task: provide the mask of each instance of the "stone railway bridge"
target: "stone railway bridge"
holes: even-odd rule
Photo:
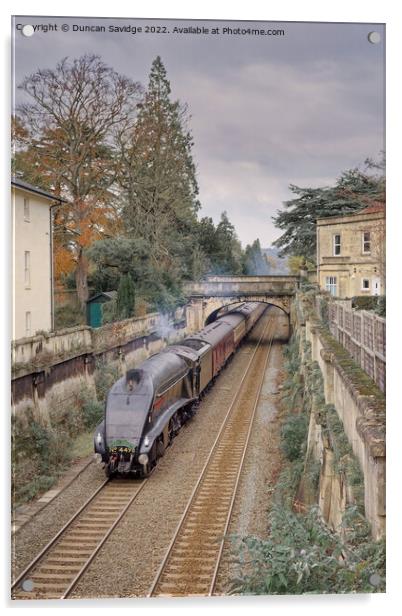
[[[187,321],[191,331],[198,331],[207,323],[214,321],[218,314],[222,313],[226,307],[232,304],[245,301],[258,301],[276,306],[283,310],[289,317],[292,301],[300,282],[299,276],[284,276],[211,276],[200,282],[187,284],[184,291],[188,299],[187,312]]]

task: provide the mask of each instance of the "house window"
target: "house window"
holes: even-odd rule
[[[326,277],[326,286],[325,284],[326,289],[331,295],[336,296],[337,294],[337,280],[335,276],[328,276],[330,277]]]
[[[25,315],[25,333],[26,337],[29,337],[31,334],[31,312],[26,312]]]
[[[31,283],[30,274],[30,253],[29,251],[25,251],[24,256],[24,272],[25,288],[30,288],[30,281]]]
[[[370,290],[370,280],[368,279],[362,279],[362,290]]]
[[[363,254],[370,254],[371,250],[371,233],[366,231],[362,233],[362,250]]]
[[[29,198],[24,198],[24,220],[28,222],[30,222],[30,203]]]
[[[341,235],[339,234],[335,234],[333,237],[333,255],[336,256],[341,254]]]

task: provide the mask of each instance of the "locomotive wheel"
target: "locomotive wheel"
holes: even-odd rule
[[[157,462],[157,444],[158,443],[154,442],[149,453],[149,462],[148,464],[151,470],[156,464]]]
[[[157,444],[156,445],[156,452],[157,458],[162,457],[164,456],[165,450],[165,445],[163,441],[164,440],[158,440]]]
[[[111,469],[110,467],[110,463],[109,463],[105,465],[105,469],[104,467],[106,477],[110,480],[114,477],[115,474],[114,473]]]
[[[143,478],[147,477],[150,475],[157,463],[157,444],[158,443],[154,442],[149,453],[149,458],[148,463],[144,466],[142,466],[142,469],[140,473]]]
[[[143,467],[140,474],[142,478],[145,478],[149,476],[151,471],[151,467],[149,461],[144,468],[144,465]]]
[[[172,442],[174,438],[174,431],[172,419],[170,419],[168,429],[168,446],[171,445]]]

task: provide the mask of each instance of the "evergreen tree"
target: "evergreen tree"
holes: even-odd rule
[[[262,251],[259,239],[256,239],[252,245],[247,245],[245,251],[244,262],[245,260],[244,267],[245,273],[248,275],[264,275],[268,274],[269,269],[267,261],[265,256]]]
[[[191,152],[193,144],[191,133],[186,127],[188,118],[186,107],[176,101],[171,101],[171,91],[165,68],[159,55],[152,64],[148,88],[143,102],[139,106],[138,118],[134,130],[127,140],[121,140],[121,183],[125,190],[124,221],[126,232],[132,237],[142,237],[147,241],[150,259],[157,270],[170,271],[176,256],[182,261],[182,275],[186,274],[187,265],[183,258],[184,248],[191,247],[193,227],[196,223],[196,214],[200,206],[197,198],[198,190],[195,167]]]
[[[129,318],[134,314],[135,300],[135,289],[134,284],[131,277],[129,273],[126,273],[121,276],[117,296],[117,314],[118,318],[123,319]]]
[[[285,209],[277,212],[273,219],[276,226],[285,232],[273,244],[281,249],[281,255],[299,255],[315,261],[316,249],[316,220],[321,217],[338,216],[355,212],[369,206],[376,201],[385,202],[385,180],[383,172],[385,162],[376,163],[368,159],[365,171],[355,169],[344,171],[333,187],[315,188],[303,188],[291,185],[290,189],[297,197],[284,203]]]

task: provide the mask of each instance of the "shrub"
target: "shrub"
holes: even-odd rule
[[[284,420],[281,433],[281,447],[288,460],[281,472],[276,483],[269,520],[269,538],[265,539],[249,536],[242,539],[237,551],[239,572],[232,585],[231,592],[247,594],[281,594],[369,592],[385,592],[385,540],[375,541],[371,539],[370,527],[364,516],[363,495],[364,485],[362,473],[345,434],[342,424],[333,405],[325,404],[322,376],[317,362],[307,361],[304,365],[304,384],[299,413],[290,412]],[[306,493],[311,487],[313,500],[319,484],[320,463],[311,456],[305,459],[308,430],[308,417],[313,404],[322,428],[329,438],[334,454],[335,470],[345,474],[349,485],[353,487],[355,504],[347,508],[343,518],[342,531],[339,535],[326,526],[318,506],[308,507],[306,513],[295,512],[295,496],[300,493],[307,508]],[[288,372],[284,387],[286,394],[281,400],[289,402],[295,394],[299,395],[300,380],[295,372]],[[288,368],[297,366],[297,346],[293,339],[286,354]]]
[[[103,404],[97,400],[93,392],[86,388],[83,389],[78,396],[78,403],[80,407],[83,422],[86,429],[90,429],[95,427],[101,420],[103,415]]]
[[[282,426],[281,435],[282,440],[281,445],[282,450],[289,461],[292,461],[303,456],[308,428],[308,419],[305,413],[301,413],[297,414],[293,414],[289,415]]]
[[[135,288],[134,283],[130,274],[128,273],[123,273],[120,278],[118,290],[116,306],[119,319],[125,319],[130,317],[134,314],[135,304]]]
[[[44,426],[37,421],[33,421],[30,427],[33,447],[37,455],[39,470],[40,475],[55,474],[66,465],[70,458],[69,453],[71,446],[71,439],[66,431],[60,432],[49,427]]]
[[[94,378],[95,379],[96,395],[97,399],[101,402],[105,401],[107,393],[111,387],[121,375],[118,366],[112,364],[112,363],[102,359],[96,362],[96,368]]]
[[[323,325],[328,328],[329,326],[329,298],[325,296],[321,296],[318,301],[318,315]]]
[[[83,425],[81,410],[76,401],[76,397],[73,393],[71,396],[71,401],[68,405],[56,396],[52,396],[48,408],[50,422],[54,431],[62,434],[66,433],[70,437],[74,437],[78,435],[82,429]]]
[[[71,439],[66,431],[59,431],[41,423],[34,416],[32,408],[28,408],[17,418],[13,416],[12,427],[12,470],[13,500],[17,503],[23,502],[32,498],[40,491],[47,489],[54,483],[57,477],[70,459]]]
[[[109,323],[115,322],[118,318],[117,313],[117,302],[115,298],[102,304],[101,303],[102,319],[102,325]]]
[[[85,324],[85,316],[78,306],[77,307],[66,304],[67,305],[57,306],[55,309],[55,329],[57,330],[76,326]]]
[[[18,491],[18,502],[24,502],[32,500],[38,493],[46,491],[50,489],[54,484],[57,478],[54,476],[38,475],[40,476],[35,477],[30,481],[21,486]]]
[[[375,309],[376,314],[377,314],[382,317],[386,317],[386,296],[379,296],[378,298],[377,305]]]
[[[269,518],[271,533],[269,538],[265,540],[254,537],[248,537],[242,540],[238,560],[240,567],[240,573],[233,583],[232,592],[240,592],[246,594],[282,594],[366,592],[385,592],[385,541],[373,542],[366,536],[360,537],[356,545],[346,544],[325,525],[317,507],[312,507],[306,515],[294,513],[282,505],[274,505]],[[374,587],[370,581],[373,574],[379,575],[379,584]]]
[[[358,310],[377,310],[378,301],[380,297],[379,295],[358,295],[352,298],[352,308],[356,308]]]

